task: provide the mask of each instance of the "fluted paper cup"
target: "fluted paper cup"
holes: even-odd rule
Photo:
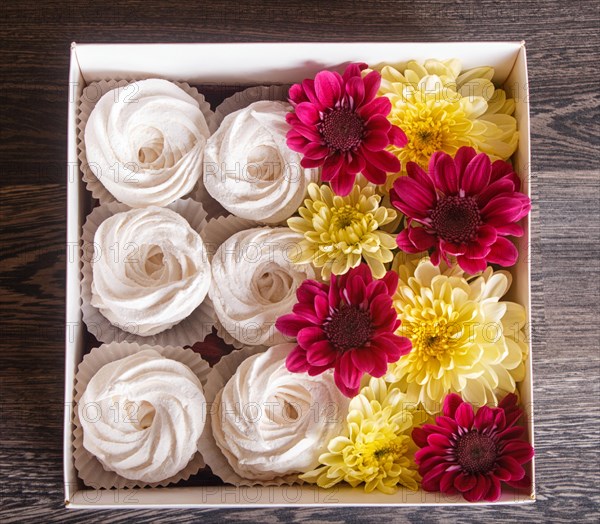
[[[201,342],[211,332],[215,322],[215,313],[208,294],[204,300],[189,316],[170,328],[154,335],[142,336],[125,331],[114,325],[95,307],[91,304],[93,275],[92,261],[94,254],[94,237],[98,228],[103,221],[117,213],[130,210],[125,204],[113,202],[96,207],[88,216],[83,228],[81,249],[82,254],[81,304],[83,320],[91,334],[103,343],[118,342],[135,342],[139,344],[152,344],[164,346],[170,345],[179,346],[192,345],[197,342]],[[207,224],[206,217],[202,204],[190,199],[176,200],[167,207],[185,218],[192,228],[203,237],[203,231]]]
[[[78,368],[75,380],[74,408],[72,415],[72,419],[75,426],[74,437],[74,463],[80,479],[89,487],[96,489],[156,487],[169,485],[184,480],[197,473],[206,465],[201,453],[197,452],[183,469],[174,476],[155,483],[147,483],[142,481],[127,479],[112,471],[106,469],[98,459],[83,446],[83,430],[78,413],[78,405],[92,377],[105,365],[147,349],[152,349],[165,357],[179,362],[187,366],[199,379],[204,388],[210,371],[208,363],[197,353],[190,349],[170,346],[163,347],[144,344],[112,342],[93,349],[90,353],[85,356]],[[199,416],[205,416],[202,412]]]
[[[234,471],[226,457],[217,444],[213,436],[212,423],[210,412],[206,418],[203,434],[199,441],[199,449],[206,463],[211,469],[213,473],[226,483],[238,486],[276,486],[298,484],[304,483],[296,474],[283,476],[269,481],[261,481],[243,478]],[[220,400],[220,394],[222,389],[236,372],[241,363],[248,358],[259,353],[263,353],[267,349],[263,347],[255,347],[245,346],[225,356],[212,368],[208,377],[205,388],[205,397],[210,410],[214,410]]]
[[[255,86],[242,90],[227,98],[215,109],[213,122],[215,126],[213,133],[216,131],[226,116],[239,110],[247,107],[254,102],[265,100],[276,101],[287,101],[288,97],[289,86],[277,85],[270,86]],[[207,209],[210,218],[215,218],[221,216],[228,216],[230,213],[221,206],[213,199],[204,187],[204,184],[198,184],[195,191],[191,194],[195,199],[204,202],[210,202],[211,200],[217,205],[212,205],[210,209]]]
[[[124,80],[106,79],[91,83],[84,88],[77,107],[77,143],[78,157],[82,174],[87,190],[91,192],[93,197],[102,204],[106,203],[117,202],[117,200],[105,187],[96,176],[90,167],[87,158],[85,144],[85,129],[91,113],[97,103],[103,95],[118,88],[125,89],[130,84],[139,80]],[[215,115],[205,97],[195,88],[184,82],[171,82],[176,85],[197,101],[199,108],[204,116],[211,134],[215,131],[218,126]],[[202,176],[200,176],[198,183],[190,193],[202,202],[210,216],[218,216],[222,207],[202,188]]]

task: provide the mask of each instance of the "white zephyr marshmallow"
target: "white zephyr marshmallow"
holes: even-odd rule
[[[212,301],[218,321],[231,336],[245,345],[274,345],[288,340],[275,329],[275,322],[279,316],[289,313],[296,302],[296,291],[305,279],[315,279],[316,275],[315,268],[311,264],[296,265],[289,259],[298,249],[303,236],[286,227],[259,227],[238,232],[225,241],[218,249],[211,262],[213,276],[209,294]]]
[[[149,79],[130,84],[126,87],[110,91],[102,96],[92,111],[86,125],[84,138],[87,159],[90,169],[110,193],[119,201],[131,207],[164,206],[191,192],[201,177],[204,148],[210,133],[208,125],[197,101],[178,86],[168,81],[160,79]]]
[[[92,294],[91,305],[97,308],[111,323],[128,332],[143,336],[151,336],[170,328],[187,317],[202,303],[208,292],[211,280],[211,271],[204,242],[199,235],[181,215],[167,208],[151,207],[143,209],[135,209],[115,214],[100,224],[94,236],[94,257],[92,261]]]
[[[286,135],[290,127],[284,117],[291,109],[288,103],[276,101],[258,101],[225,117],[216,133],[209,138],[205,149],[204,168],[204,184],[207,190],[223,207],[236,216],[269,224],[281,223],[294,214],[301,205],[307,193],[308,184],[318,180],[318,169],[304,169],[300,164],[302,156],[288,147],[286,143]]]
[[[227,459],[233,470],[241,477],[248,480],[267,481],[290,475],[306,472],[318,466],[318,457],[326,451],[330,440],[342,434],[346,418],[349,402],[335,385],[331,369],[317,376],[310,376],[305,373],[292,373],[286,369],[285,359],[296,344],[285,343],[272,347],[265,352],[254,355],[244,360],[235,373],[218,394],[211,410],[211,426],[216,443]]]
[[[186,467],[197,451],[197,445],[204,427],[205,398],[202,385],[198,377],[183,363],[162,356],[154,349],[147,349],[105,365],[90,380],[78,405],[78,415],[83,431],[83,446],[100,461],[105,468],[129,479],[151,483],[163,481],[175,475]]]

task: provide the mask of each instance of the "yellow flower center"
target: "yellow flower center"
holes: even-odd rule
[[[446,318],[437,318],[433,320],[416,323],[407,323],[404,327],[408,337],[411,339],[413,346],[413,352],[416,352],[420,358],[434,357],[438,359],[448,351],[452,352],[452,337],[454,329],[448,323]]]
[[[442,149],[443,139],[443,131],[441,123],[433,121],[429,118],[425,121],[415,121],[411,127],[410,132],[409,142],[412,143],[412,148],[419,153],[429,157],[436,151]]]
[[[393,432],[389,426],[379,430],[378,438],[361,442],[356,442],[356,448],[347,450],[345,454],[345,463],[352,463],[357,470],[361,471],[370,479],[384,475],[388,471],[392,464],[403,462],[407,455],[408,451],[409,438],[405,435],[399,435]]]
[[[330,208],[332,219],[330,224],[330,228],[335,230],[338,229],[345,229],[361,222],[363,218],[371,219],[373,215],[365,215],[359,211],[354,207],[350,205],[345,205],[339,208],[334,207]]]
[[[408,446],[397,442],[391,442],[383,447],[378,449],[373,453],[373,457],[379,461],[386,461],[390,459],[395,460],[403,458],[408,450]]]
[[[457,100],[449,99],[443,99],[441,93],[414,93],[406,103],[402,103],[399,107],[394,107],[389,118],[393,124],[398,125],[407,134],[408,142],[403,149],[391,148],[399,155],[404,166],[407,161],[415,162],[425,169],[432,154],[437,151],[444,151],[450,154],[454,154],[460,146],[472,144],[469,136],[473,124]]]

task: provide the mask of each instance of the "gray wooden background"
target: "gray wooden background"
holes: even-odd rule
[[[0,407],[0,521],[7,522],[336,522],[509,522],[598,522],[599,505],[599,386],[600,216],[598,52],[599,5],[598,1],[432,1],[426,2],[363,1],[327,2],[293,0],[239,3],[228,0],[168,2],[126,0],[110,6],[108,2],[7,0],[0,5],[0,69],[2,76],[0,127],[1,254]],[[70,42],[373,41],[420,41],[519,40],[527,40],[530,80],[535,221],[533,272],[535,338],[533,346],[538,502],[530,506],[420,509],[369,508],[269,509],[244,510],[67,512],[63,507],[62,462],[63,364],[67,75]]]

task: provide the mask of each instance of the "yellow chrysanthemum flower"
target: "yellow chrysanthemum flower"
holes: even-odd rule
[[[392,261],[393,257],[391,250],[397,247],[394,235],[379,229],[397,218],[397,214],[395,210],[380,206],[381,197],[372,185],[356,184],[348,196],[342,197],[334,194],[329,186],[312,183],[308,187],[309,198],[304,201],[304,206],[299,209],[300,217],[291,217],[287,222],[291,229],[304,235],[297,252],[291,254],[291,261],[299,264],[311,262],[317,267],[322,268],[322,277],[327,281],[331,274],[340,275],[357,266],[364,260],[368,264],[376,278],[382,278],[386,271],[383,264]]]
[[[371,378],[368,385],[350,402],[347,420],[347,435],[337,437],[331,440],[328,446],[328,452],[319,457],[319,462],[324,465],[299,476],[304,480],[314,483],[323,488],[329,488],[344,480],[354,488],[363,482],[366,493],[376,489],[384,493],[396,493],[399,484],[415,491],[420,480],[414,460],[414,453],[417,449],[410,435],[414,425],[412,412],[406,402],[405,395],[395,388],[389,387],[383,379]]]
[[[420,403],[428,413],[440,412],[444,397],[451,392],[459,393],[468,402],[474,405],[497,405],[499,398],[516,390],[516,383],[524,379],[525,369],[524,363],[528,350],[524,328],[526,320],[525,308],[519,304],[500,300],[510,287],[511,277],[507,271],[494,271],[489,267],[482,273],[467,279],[458,267],[434,266],[426,257],[416,265],[411,259],[398,268],[400,283],[394,302],[402,323],[398,332],[412,341],[413,347],[411,352],[389,367],[385,378],[406,393],[408,402]]]
[[[516,150],[518,139],[516,119],[512,116],[515,108],[514,99],[508,99],[504,90],[496,89],[492,81],[494,69],[490,67],[479,67],[461,73],[461,62],[457,60],[427,60],[423,65],[413,60],[404,67],[383,66],[381,70],[382,80],[378,95],[388,97],[392,103],[392,109],[388,119],[406,133],[409,143],[403,148],[390,147],[400,160],[404,171],[407,161],[415,162],[425,169],[434,151],[443,151],[453,156],[461,146],[472,146],[479,152],[485,152],[493,161],[497,159],[508,160]],[[404,172],[389,177],[385,187],[390,188],[394,179]]]

